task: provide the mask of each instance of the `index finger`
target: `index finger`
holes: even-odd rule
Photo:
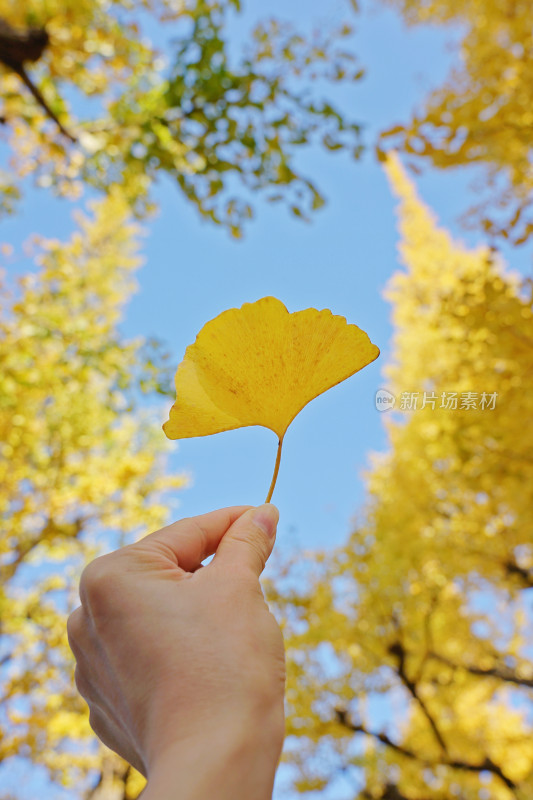
[[[238,518],[253,506],[247,505],[224,508],[193,517],[184,518],[142,538],[138,543],[155,545],[162,544],[168,552],[176,558],[177,565],[187,571],[192,572],[198,568],[204,559],[216,552],[218,546],[225,533]]]

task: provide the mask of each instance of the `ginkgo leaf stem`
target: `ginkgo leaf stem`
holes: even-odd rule
[[[265,503],[270,503],[276,483],[278,475],[280,465],[281,455],[282,450],[283,438],[279,440],[278,446],[277,455],[272,479],[270,487],[266,498]]]

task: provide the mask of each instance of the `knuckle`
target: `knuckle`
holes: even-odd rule
[[[81,574],[80,585],[87,591],[91,591],[94,585],[99,579],[99,578],[102,573],[102,563],[105,557],[98,557],[86,565]]]
[[[103,740],[104,735],[104,727],[102,718],[100,712],[94,707],[90,706],[89,713],[89,722],[90,726],[94,732],[99,738]]]
[[[116,579],[116,575],[111,568],[109,556],[100,556],[88,564],[83,570],[80,581],[80,597],[91,609],[105,600],[108,595],[110,587]]]
[[[75,668],[74,677],[74,681],[77,689],[79,693],[86,701],[90,693],[89,684],[82,672],[78,663]]]
[[[70,644],[80,639],[83,631],[83,612],[81,606],[80,606],[71,613],[67,619],[67,636]]]

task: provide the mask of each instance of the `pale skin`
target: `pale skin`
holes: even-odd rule
[[[259,579],[274,544],[278,512],[272,504],[257,507],[237,506],[182,520],[149,535],[138,542],[94,560],[84,569],[80,584],[81,605],[68,618],[67,629],[70,646],[76,658],[75,682],[90,709],[90,725],[100,739],[148,778],[141,800],[270,800],[284,736],[285,657],[281,630],[265,602]],[[213,561],[202,568],[202,561],[214,553]]]

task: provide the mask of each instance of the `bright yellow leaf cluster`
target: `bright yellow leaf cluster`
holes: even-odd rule
[[[139,263],[136,235],[125,200],[115,194],[93,207],[90,217],[78,217],[78,229],[67,243],[54,240],[33,240],[35,269],[23,277],[10,298],[4,285],[0,331],[0,616],[6,649],[1,680],[0,762],[20,753],[47,767],[52,777],[64,783],[81,780],[88,770],[101,767],[102,760],[91,752],[92,733],[88,725],[87,708],[73,685],[73,659],[66,637],[65,610],[79,604],[76,588],[82,567],[114,539],[116,546],[167,522],[168,507],[163,495],[184,485],[184,476],[164,476],[165,449],[152,414],[135,410],[135,381],[143,360],[141,341],[123,341],[117,328],[123,309],[135,286],[133,275]]]
[[[425,23],[461,26],[461,41],[457,47],[454,67],[445,83],[426,98],[421,112],[414,115],[408,124],[394,127],[387,132],[409,156],[421,156],[439,168],[453,168],[469,164],[484,165],[487,181],[486,197],[470,211],[489,233],[500,234],[517,242],[524,241],[533,235],[533,171],[531,167],[533,152],[533,35],[531,3],[527,0],[423,0],[382,0],[401,11],[409,24]]]
[[[387,173],[400,202],[401,254],[406,270],[395,274],[386,292],[393,305],[394,336],[393,357],[383,385],[397,398],[396,411],[385,415],[390,450],[374,458],[367,476],[368,496],[365,512],[346,546],[332,554],[310,555],[306,588],[286,589],[284,580],[268,588],[282,615],[289,656],[287,694],[290,710],[288,732],[299,739],[286,757],[298,766],[301,787],[334,786],[337,763],[354,770],[368,797],[440,800],[455,797],[512,800],[533,796],[533,740],[531,722],[533,675],[530,644],[533,620],[528,595],[533,585],[533,432],[528,422],[533,412],[532,294],[487,248],[467,249],[439,227],[430,211],[423,205],[397,159],[388,160]],[[472,393],[479,397],[483,391],[498,394],[494,409],[441,407],[442,393]],[[401,411],[402,394],[418,394],[418,408]],[[302,576],[302,557],[298,554],[298,575]]]

